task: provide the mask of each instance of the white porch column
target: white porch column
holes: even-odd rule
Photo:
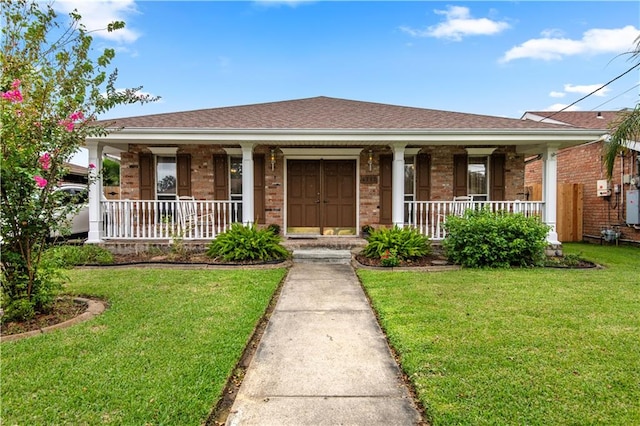
[[[547,242],[552,245],[557,245],[561,244],[558,240],[558,236],[556,228],[557,212],[557,155],[558,147],[554,145],[548,145],[542,157],[542,197],[545,203],[544,208],[544,222],[552,227],[547,236]]]
[[[242,155],[242,221],[244,225],[249,225],[253,224],[255,215],[254,214],[254,170],[253,153],[254,143],[241,143]]]
[[[398,144],[393,144],[392,147],[394,155],[392,166],[392,221],[393,225],[402,228],[404,224],[404,171],[405,165],[404,160],[406,143],[400,143]]]
[[[89,221],[89,229],[87,243],[98,243],[102,242],[103,219],[101,209],[101,203],[103,191],[103,184],[101,171],[102,167],[103,147],[101,143],[92,140],[85,143],[88,150],[88,157],[89,165],[95,167],[89,167],[89,189],[88,193]]]

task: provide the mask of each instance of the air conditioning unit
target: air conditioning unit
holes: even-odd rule
[[[604,197],[609,196],[611,195],[611,191],[610,184],[608,180],[597,180],[597,196],[600,197]]]

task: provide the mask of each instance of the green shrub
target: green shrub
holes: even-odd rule
[[[289,257],[289,253],[281,244],[281,238],[273,232],[273,229],[257,229],[254,225],[250,226],[245,226],[239,223],[234,223],[229,230],[218,235],[210,244],[207,251],[208,256],[226,261],[236,261],[259,260],[263,261],[285,259]]]
[[[544,251],[547,245],[546,236],[550,227],[540,222],[537,217],[526,217],[521,214],[513,214],[501,212],[492,212],[488,209],[476,210],[468,209],[462,217],[448,216],[444,228],[447,234],[443,242],[443,247],[450,260],[466,267],[499,267],[522,266],[538,266],[543,264],[545,255]]]
[[[43,261],[48,263],[53,266],[59,268],[69,269],[77,266],[91,264],[110,264],[114,262],[112,253],[106,249],[92,244],[86,244],[84,245],[64,245],[54,246],[46,250],[43,254]]]
[[[392,228],[382,228],[371,231],[367,244],[364,248],[362,254],[369,258],[382,259],[383,266],[397,266],[400,261],[416,259],[427,255],[431,253],[431,245],[430,240],[415,229],[410,227],[402,228],[396,226]]]
[[[280,235],[281,229],[280,225],[276,224],[269,224],[267,227],[267,229],[273,233],[275,235]]]

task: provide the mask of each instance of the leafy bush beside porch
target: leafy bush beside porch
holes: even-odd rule
[[[362,254],[367,257],[377,259],[382,259],[382,265],[391,267],[399,265],[400,261],[407,260],[411,260],[426,256],[431,253],[431,245],[430,240],[415,229],[410,227],[400,228],[396,226],[392,228],[382,228],[370,231],[370,235],[367,239],[368,243],[363,250]]]
[[[443,246],[449,258],[455,263],[467,267],[499,267],[522,266],[541,266],[544,261],[544,251],[547,244],[546,236],[550,228],[536,217],[527,217],[519,213],[514,214],[499,212],[493,212],[487,209],[474,210],[469,208],[462,217],[454,216],[448,216],[444,226],[447,234],[443,242]]]
[[[275,233],[276,228],[272,227],[264,229],[258,229],[255,225],[245,226],[239,223],[235,223],[231,225],[230,229],[218,235],[210,244],[207,251],[207,255],[213,258],[218,258],[225,261],[265,261],[285,259],[289,257],[289,252],[281,244],[282,238]]]

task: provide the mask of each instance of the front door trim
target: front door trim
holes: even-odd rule
[[[283,153],[284,169],[283,179],[284,183],[284,198],[283,202],[284,220],[284,235],[287,235],[288,214],[287,210],[288,190],[287,175],[288,177],[287,160],[306,159],[311,160],[334,159],[355,160],[356,173],[355,180],[355,198],[356,220],[356,233],[360,226],[360,187],[359,183],[360,175],[360,155],[366,148],[342,148],[338,147],[330,148],[295,148],[279,147],[280,151]]]
[[[341,148],[337,147],[333,148],[289,148],[283,147],[279,149],[283,154],[285,159],[312,159],[316,160],[325,159],[354,159],[358,160],[364,148]]]

